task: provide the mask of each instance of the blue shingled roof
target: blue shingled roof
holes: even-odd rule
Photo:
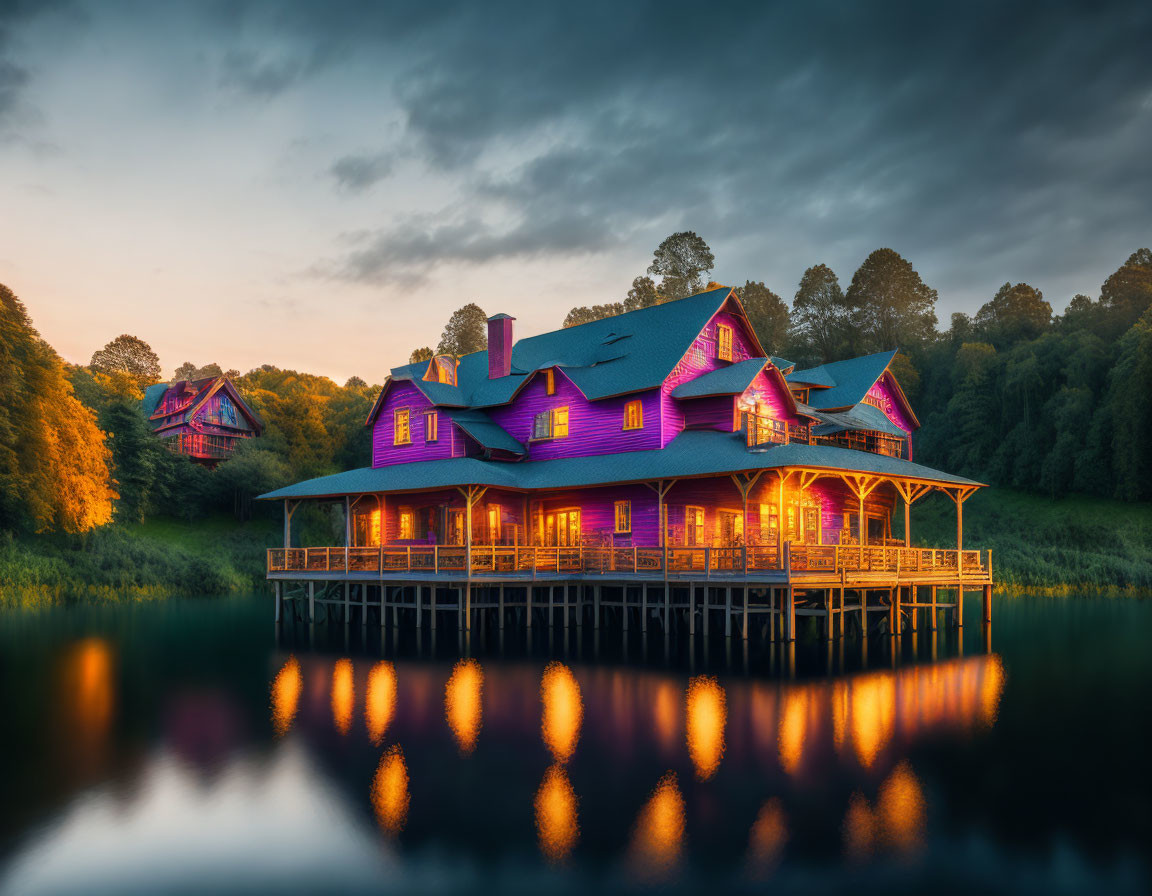
[[[790,361],[786,359],[775,356],[770,356],[770,359],[775,366],[785,375],[793,370],[795,366],[795,362]]]
[[[767,358],[760,357],[736,363],[709,372],[679,385],[670,394],[675,398],[693,398],[724,395],[738,395],[743,393],[769,362]]]
[[[518,340],[513,346],[510,376],[489,379],[488,351],[475,352],[459,358],[456,387],[423,381],[428,362],[397,367],[391,372],[394,380],[412,380],[431,401],[443,407],[488,407],[507,404],[535,371],[559,366],[589,400],[660,387],[699,334],[733,292],[730,287],[722,287],[671,302]]]
[[[519,455],[523,455],[526,451],[525,447],[491,419],[485,412],[477,410],[446,410],[445,412],[453,422],[483,447]]]
[[[145,418],[150,418],[155,412],[161,400],[169,387],[169,383],[159,383],[148,387],[145,391],[142,403],[142,407]]]
[[[785,377],[788,382],[795,385],[825,385],[829,387],[811,391],[808,404],[817,410],[850,408],[858,404],[887,369],[897,352],[893,350],[852,359],[830,363],[806,370],[793,372]]]
[[[734,472],[794,467],[839,470],[904,478],[945,485],[976,486],[980,483],[897,458],[849,449],[793,443],[773,447],[761,452],[748,452],[741,434],[706,431],[684,431],[664,449],[514,463],[464,458],[455,458],[359,469],[301,482],[261,495],[261,499],[332,497],[359,493],[418,491],[468,485],[483,485],[513,489],[546,489],[584,487],[666,479],[723,475]]]
[[[892,423],[880,409],[870,404],[861,403],[848,411],[839,413],[825,412],[816,412],[818,419],[823,421],[812,430],[815,435],[826,435],[844,431],[877,431],[904,438],[909,434]]]

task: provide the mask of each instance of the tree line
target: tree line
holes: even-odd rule
[[[831,267],[817,263],[803,273],[790,306],[760,280],[736,287],[765,349],[805,366],[898,347],[895,371],[924,423],[916,438],[916,461],[986,481],[1055,495],[1075,491],[1134,500],[1152,499],[1152,251],[1140,248],[1106,280],[1097,297],[1075,295],[1061,316],[1031,284],[1007,282],[972,315],[955,314],[943,333],[937,327],[935,292],[897,252],[884,247],[869,254],[844,289]],[[379,388],[354,376],[341,386],[327,378],[266,365],[245,373],[186,361],[174,373],[174,380],[229,374],[266,426],[264,437],[244,443],[212,472],[164,448],[142,413],[143,390],[160,376],[160,362],[145,341],[125,333],[96,352],[88,365],[68,365],[38,336],[20,299],[0,286],[0,531],[80,533],[114,520],[137,521],[168,513],[192,519],[211,512],[253,513],[252,497],[293,481],[361,466],[370,458],[370,434],[363,424]],[[712,285],[713,253],[696,233],[682,231],[661,242],[645,275],[636,277],[620,303],[571,309],[565,327],[680,298]],[[473,302],[451,315],[435,351],[458,356],[486,348],[486,314]],[[432,357],[431,346],[412,352],[412,362]]]

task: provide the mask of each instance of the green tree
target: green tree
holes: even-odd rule
[[[661,277],[659,292],[668,300],[679,299],[700,291],[706,275],[713,269],[715,261],[713,254],[705,241],[692,231],[676,232],[666,238],[656,249],[647,273]]]
[[[203,366],[198,366],[190,362],[185,362],[176,369],[172,382],[191,381],[213,377],[225,376],[234,380],[240,376],[240,372],[235,369],[224,370],[220,365],[214,362]]]
[[[1148,310],[1120,340],[1118,357],[1110,375],[1110,385],[1107,401],[1112,422],[1112,455],[1115,478],[1115,496],[1130,500],[1152,500],[1152,417],[1147,408],[1147,396],[1152,395],[1152,310]]]
[[[421,347],[412,351],[409,358],[409,363],[412,364],[431,360],[434,354],[431,347]]]
[[[469,303],[453,313],[446,324],[437,349],[437,354],[449,354],[457,357],[483,350],[487,347],[487,315],[476,303]]]
[[[1052,309],[1039,290],[1025,283],[1005,283],[998,291],[992,300],[982,306],[975,316],[974,325],[990,343],[1001,349],[1021,341],[1035,339],[1050,327],[1052,319]]]
[[[849,307],[836,275],[827,265],[819,264],[807,269],[802,276],[794,298],[791,319],[794,337],[804,350],[823,363],[843,359],[846,348],[851,322]]]
[[[148,343],[132,335],[124,334],[117,337],[93,354],[90,363],[92,368],[105,373],[124,372],[134,377],[143,384],[150,384],[159,380],[161,373],[159,358]]]
[[[865,351],[880,351],[898,347],[912,352],[930,344],[936,335],[936,291],[925,284],[910,263],[892,249],[882,248],[871,253],[855,273],[846,294],[847,303],[854,313],[861,344],[853,348]]]
[[[770,352],[781,353],[788,337],[789,329],[789,310],[783,300],[762,282],[756,281],[746,281],[745,285],[734,289],[745,309],[751,324],[765,350]]]
[[[611,303],[587,307],[583,306],[574,308],[568,313],[563,322],[563,327],[566,328],[618,315],[624,313],[624,306],[620,303]]]
[[[641,275],[635,278],[623,302],[623,310],[627,312],[653,306],[661,303],[663,300],[654,281],[649,277]]]

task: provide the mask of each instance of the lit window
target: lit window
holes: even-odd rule
[[[438,438],[438,416],[435,410],[426,412],[424,417],[425,423],[425,442],[436,442]]]
[[[635,400],[625,403],[624,424],[623,429],[628,430],[639,429],[643,427],[643,415],[642,404],[640,400]]]
[[[489,540],[490,545],[499,543],[501,536],[501,508],[497,505],[490,505],[488,508],[488,518]]]
[[[718,325],[717,331],[718,359],[728,361],[732,361],[732,343],[733,335],[731,327],[724,325]]]
[[[689,506],[685,508],[685,542],[687,546],[703,546],[705,542],[704,531],[705,519],[703,507]]]
[[[394,445],[410,444],[409,410],[406,407],[405,409],[399,409],[394,412]]]
[[[552,431],[553,438],[564,438],[568,436],[569,432],[569,408],[565,406],[553,410]]]
[[[631,532],[631,501],[617,501],[615,504],[615,533],[620,534],[627,534]]]
[[[546,391],[548,395],[553,395],[555,392],[555,381],[554,372],[551,368],[546,371]]]
[[[398,538],[401,540],[411,540],[415,538],[414,531],[414,513],[410,507],[401,507],[399,510],[399,529]]]

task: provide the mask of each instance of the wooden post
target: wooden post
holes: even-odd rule
[[[648,607],[647,594],[647,584],[646,582],[641,585],[641,630],[643,634],[647,632],[648,615],[647,612]]]
[[[281,621],[282,603],[282,595],[281,582],[277,581],[274,584],[274,599],[275,603],[274,610],[274,621],[278,623]]]
[[[790,584],[786,590],[787,610],[787,631],[786,636],[788,641],[791,642],[795,640],[795,607],[794,590]]]
[[[909,621],[910,631],[915,634],[918,630],[918,617],[919,613],[918,606],[918,597],[916,585],[909,585],[909,604],[910,608]]]
[[[742,639],[747,642],[748,636],[749,610],[749,604],[750,592],[748,584],[745,583],[743,591],[743,606],[742,629]]]
[[[309,581],[309,622],[315,622],[315,617],[314,609],[315,603],[315,581]]]
[[[732,633],[732,588],[729,584],[725,590],[726,594],[725,599],[725,634],[726,638],[730,638]]]
[[[345,579],[344,586],[344,621],[346,625],[350,619],[350,583]]]
[[[689,633],[690,637],[694,637],[695,633],[695,616],[694,611],[695,591],[695,587],[693,583],[689,582],[688,587],[689,602],[688,603],[689,629]]]
[[[829,588],[825,590],[826,609],[825,630],[825,639],[829,641],[832,639],[833,630],[833,589]]]
[[[963,628],[963,595],[961,592],[958,596],[954,617],[955,621],[955,627],[959,628]]]
[[[601,598],[601,586],[597,584],[593,586],[594,588],[594,622],[593,626],[596,631],[600,628]]]
[[[992,618],[992,584],[983,585],[983,601],[983,621],[984,625],[990,625]]]
[[[351,521],[351,510],[350,497],[346,495],[344,499],[345,511],[345,527],[344,550],[344,570],[347,575],[349,565],[349,550],[351,543],[352,532]]]
[[[502,581],[499,586],[499,595],[498,599],[499,607],[499,620],[498,629],[502,631],[505,626],[505,586]]]

